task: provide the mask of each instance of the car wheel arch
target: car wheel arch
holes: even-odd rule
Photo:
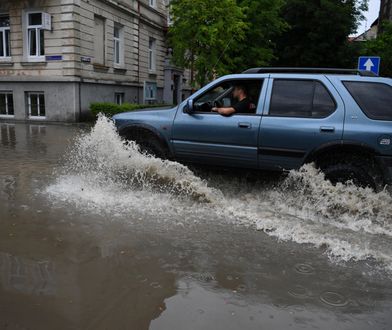
[[[329,153],[334,152],[345,152],[355,154],[361,153],[361,154],[365,153],[370,156],[376,157],[379,153],[375,149],[368,145],[364,143],[356,141],[342,141],[338,140],[340,141],[335,141],[327,143],[317,147],[308,154],[305,159],[304,164],[315,162],[321,157]]]
[[[171,154],[171,149],[168,142],[161,132],[160,132],[155,128],[149,125],[143,124],[132,124],[121,128],[119,131],[119,135],[124,138],[129,138],[131,132],[137,132],[140,134],[145,134],[155,138],[161,142],[167,149]]]

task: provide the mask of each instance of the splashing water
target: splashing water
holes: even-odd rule
[[[195,175],[185,166],[174,162],[158,159],[142,153],[134,142],[124,142],[118,135],[112,121],[101,115],[95,126],[89,134],[82,135],[76,142],[69,156],[69,161],[64,167],[64,173],[79,173],[79,175],[89,179],[89,182],[94,183],[97,188],[101,187],[114,186],[122,188],[130,188],[172,193],[188,196],[200,201],[212,202],[219,192],[207,187],[205,182]]]
[[[364,260],[370,257],[383,264],[392,271],[392,196],[386,191],[375,193],[369,189],[359,188],[351,184],[333,186],[313,165],[307,165],[297,171],[291,171],[283,182],[276,182],[274,186],[266,186],[263,182],[226,178],[216,175],[203,180],[184,165],[174,162],[157,159],[141,153],[137,145],[133,143],[126,143],[120,139],[112,122],[101,115],[90,133],[79,136],[67,158],[67,162],[57,175],[56,182],[47,188],[46,193],[55,200],[74,203],[78,207],[117,214],[131,214],[135,212],[147,212],[159,218],[166,214],[169,218],[193,221],[198,218],[219,219],[253,227],[279,239],[312,244],[318,247],[324,246],[332,260]]]

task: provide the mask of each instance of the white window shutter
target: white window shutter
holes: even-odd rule
[[[52,30],[52,18],[50,14],[46,13],[42,13],[42,29],[50,31]]]

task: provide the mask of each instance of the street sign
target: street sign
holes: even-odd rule
[[[82,56],[81,58],[81,62],[84,63],[91,63],[91,58],[90,57]]]
[[[370,71],[378,75],[379,75],[380,66],[381,60],[381,58],[376,56],[360,56],[358,62],[358,68],[359,70]]]
[[[46,56],[46,61],[62,61],[63,57],[62,55],[49,55],[51,56]]]

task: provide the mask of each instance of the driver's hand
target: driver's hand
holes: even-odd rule
[[[214,107],[210,110],[213,112],[218,112],[219,111],[217,107]]]

